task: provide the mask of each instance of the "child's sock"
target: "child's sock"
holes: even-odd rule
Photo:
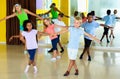
[[[36,66],[34,66],[34,73],[38,73],[36,72],[38,71]]]
[[[24,72],[27,73],[29,69],[30,65],[27,65]]]

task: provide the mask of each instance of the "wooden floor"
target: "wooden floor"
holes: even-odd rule
[[[17,45],[19,46],[13,45],[9,45],[9,46],[0,44],[0,79],[119,79],[120,77],[120,52],[118,51],[109,51],[109,48],[108,51],[102,51],[104,50],[99,51],[95,50],[91,50],[92,61],[91,62],[87,61],[87,57],[85,55],[83,60],[79,60],[79,55],[81,54],[82,50],[83,49],[80,49],[78,54],[77,63],[79,70],[79,75],[77,76],[74,75],[74,69],[73,69],[68,77],[64,77],[63,75],[65,72],[67,68],[69,62],[67,54],[66,47],[63,48],[65,48],[65,52],[62,54],[62,58],[56,62],[52,62],[50,61],[51,57],[51,53],[49,53],[47,52],[49,48],[47,47],[41,47],[39,46],[36,57],[37,66],[38,70],[38,73],[34,74],[33,71],[33,67],[30,67],[30,68],[29,72],[25,74],[24,71],[25,67],[27,64],[28,59],[26,55],[24,55],[23,50],[23,46]]]

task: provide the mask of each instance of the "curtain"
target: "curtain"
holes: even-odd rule
[[[14,35],[19,35],[19,19],[18,21],[17,17],[13,17],[15,18],[8,19],[6,22],[6,38],[7,42],[6,40],[7,44],[12,45],[17,45],[22,44],[19,38],[15,38],[10,42],[9,43],[9,38]],[[6,11],[7,15],[6,13],[7,16],[12,14],[13,12],[12,13],[13,8],[13,5],[17,3],[21,4],[22,8],[30,10],[32,12],[36,13],[36,0],[7,0],[7,13]],[[36,24],[36,17],[28,15],[29,19],[33,21],[34,24]]]

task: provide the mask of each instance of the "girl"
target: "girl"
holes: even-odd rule
[[[80,39],[79,41],[80,36],[85,35],[89,37],[98,42],[100,42],[98,39],[91,35],[83,31],[80,27],[80,26],[82,22],[81,18],[79,17],[75,17],[74,24],[75,25],[68,28],[65,30],[59,32],[56,34],[60,34],[68,31],[70,32],[70,36],[68,46],[68,56],[70,60],[70,62],[67,70],[64,75],[64,76],[68,76],[72,67],[76,68],[75,69],[75,75],[76,75],[80,74],[78,73],[78,69],[75,61],[77,56],[79,45]]]
[[[52,35],[54,36],[50,36],[51,41],[52,43],[53,55],[51,61],[56,61],[56,59],[60,59],[61,58],[60,55],[59,51],[57,50],[58,36],[56,35]],[[55,32],[54,27],[58,25],[56,25],[51,23],[51,22],[50,18],[44,18],[43,23],[45,27],[44,30],[44,32],[50,34],[54,34]]]
[[[34,73],[38,72],[37,71],[37,69],[36,64],[34,59],[35,59],[36,50],[38,47],[36,37],[37,34],[41,34],[43,33],[36,31],[38,30],[35,30],[31,21],[29,20],[25,20],[23,24],[24,30],[25,31],[22,31],[21,35],[22,33],[21,39],[25,41],[22,42],[26,43],[26,47],[27,51],[28,52],[30,57],[29,58],[29,62],[27,66],[26,67],[25,72],[24,70],[25,73],[29,71],[28,70],[31,64],[32,65],[34,66]],[[25,38],[25,39],[24,40],[24,38]]]

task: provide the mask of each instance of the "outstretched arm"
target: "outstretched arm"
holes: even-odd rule
[[[1,19],[0,18],[0,22],[4,20],[6,20],[12,18],[16,16],[16,13],[14,13],[12,14]]]
[[[26,12],[26,13],[36,17],[41,20],[42,20],[42,17],[41,17],[34,13],[26,9],[23,10]]]
[[[93,36],[92,35],[85,32],[84,33],[85,35],[89,37],[93,40],[99,43],[100,43],[100,40],[97,38]]]

